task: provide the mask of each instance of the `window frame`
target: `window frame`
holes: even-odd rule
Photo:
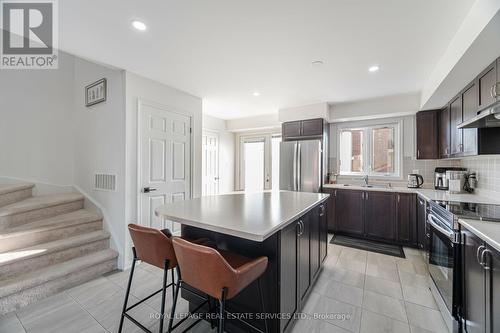
[[[351,126],[347,125],[338,128],[337,135],[337,152],[339,153],[337,157],[337,168],[339,176],[354,176],[359,177],[367,175],[374,178],[393,179],[401,179],[402,175],[402,163],[401,159],[403,154],[402,150],[403,148],[401,131],[402,125],[400,121],[393,121],[389,122],[383,122],[379,123],[362,125],[363,126],[352,124]],[[394,132],[394,173],[387,173],[375,172],[372,170],[374,161],[373,154],[373,129],[392,128]],[[356,130],[363,132],[362,148],[362,172],[351,172],[340,171],[341,159],[340,154],[341,138],[342,132]]]

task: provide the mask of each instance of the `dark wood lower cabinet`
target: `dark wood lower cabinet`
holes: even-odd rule
[[[388,241],[395,240],[395,205],[394,194],[390,192],[385,192],[367,191],[364,196],[365,200],[364,209],[364,213],[365,217],[364,222],[364,234],[366,237],[380,239]]]
[[[462,226],[463,280],[463,305],[462,314],[464,326],[464,331],[468,333],[485,333],[500,332],[500,252],[499,252],[467,229]]]
[[[427,250],[426,224],[427,216],[427,203],[425,199],[418,197],[417,200],[417,244],[420,249]]]
[[[416,194],[408,193],[399,193],[379,191],[367,191],[325,188],[324,192],[331,194],[328,211],[328,230],[335,233],[387,242],[416,247],[418,242],[417,209]]]
[[[311,221],[307,215],[299,219],[298,249],[298,275],[299,297],[300,304],[304,301],[310,286],[311,282],[310,276],[311,262],[310,258],[311,254],[310,247],[310,241]]]

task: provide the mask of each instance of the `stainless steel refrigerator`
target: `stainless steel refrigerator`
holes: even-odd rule
[[[302,141],[291,141],[281,142],[280,147],[280,190],[308,192],[320,192],[322,184],[322,144],[321,140],[306,140]]]

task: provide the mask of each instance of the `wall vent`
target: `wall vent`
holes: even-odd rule
[[[94,188],[95,190],[108,191],[116,191],[116,175],[110,174],[95,174],[94,177]]]

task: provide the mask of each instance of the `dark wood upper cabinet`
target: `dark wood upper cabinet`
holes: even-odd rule
[[[377,238],[387,240],[395,240],[395,209],[394,194],[390,192],[367,191],[365,194],[365,235],[371,238]]]
[[[300,121],[296,121],[298,122],[286,122],[282,124],[282,133],[283,137],[299,137],[301,134],[301,125]]]
[[[478,78],[479,100],[479,104],[478,109],[483,109],[497,100],[493,95],[493,86],[498,82],[497,77],[497,60],[489,66],[480,74]]]
[[[479,105],[478,92],[478,86],[477,81],[475,81],[466,88],[462,94],[463,112],[463,121],[469,120],[477,115],[478,105]],[[463,156],[478,155],[478,129],[463,129]]]
[[[305,120],[301,122],[302,129],[301,130],[301,136],[319,136],[323,135],[323,119],[312,119],[310,120]]]
[[[439,139],[440,145],[439,143],[440,151],[440,158],[446,158],[450,156],[450,108],[448,104],[440,113],[440,126],[439,133],[440,141]]]
[[[338,190],[336,198],[336,217],[335,221],[337,230],[356,235],[363,235],[364,233],[363,213],[364,199],[364,191],[346,190]]]
[[[416,210],[417,206],[415,194],[399,193],[395,196],[397,196],[396,208],[397,216],[396,220],[397,228],[397,239],[399,243],[416,246],[418,241],[417,229]]]
[[[429,111],[421,111],[416,114],[417,150],[417,159],[439,159],[439,116],[440,110],[431,110]]]
[[[462,154],[463,148],[463,144],[462,129],[457,129],[457,126],[462,123],[463,119],[462,100],[462,96],[460,95],[450,103],[450,146],[451,156],[457,156]]]

